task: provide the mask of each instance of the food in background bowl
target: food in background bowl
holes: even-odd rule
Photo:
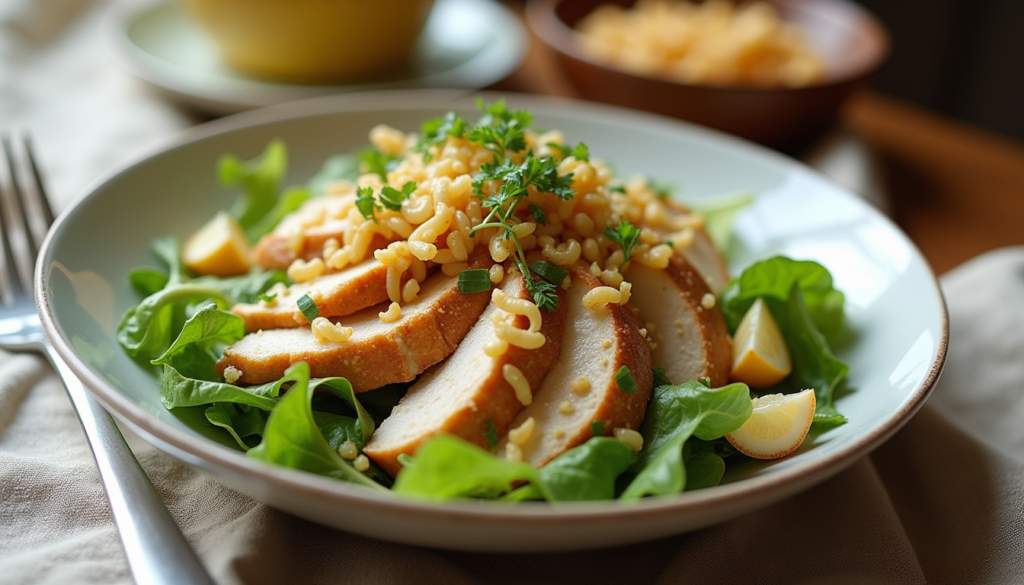
[[[390,0],[386,2],[358,0],[185,0],[186,7],[216,43],[225,61],[240,71],[273,80],[306,83],[346,82],[383,73],[400,66],[408,59],[433,5],[433,0]]]
[[[683,0],[642,0],[630,9],[612,4],[601,5],[576,25],[582,47],[595,58],[640,73],[665,76],[686,83],[727,86],[800,87],[823,80],[825,72],[824,62],[797,25],[783,21],[775,7],[765,1],[737,6],[726,0],[710,0],[700,5]]]

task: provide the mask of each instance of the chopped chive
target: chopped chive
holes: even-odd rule
[[[626,191],[625,187],[621,185],[611,185],[607,187],[608,191],[620,193],[625,193]]]
[[[308,294],[305,294],[297,299],[296,303],[300,310],[307,320],[308,322],[312,323],[319,315],[319,309],[315,302],[310,298]]]
[[[637,386],[635,378],[627,366],[624,365],[616,372],[615,377],[616,383],[621,391],[628,394],[634,394],[637,390]]]
[[[603,436],[604,434],[603,422],[599,420],[594,420],[591,424],[590,428],[592,437],[596,437]]]
[[[269,302],[273,301],[278,295],[277,293],[272,294],[260,293],[258,296],[258,300]]]
[[[569,271],[556,266],[550,262],[542,261],[536,261],[529,265],[529,270],[541,277],[557,285],[561,284],[569,274]]]
[[[703,377],[698,379],[699,382],[706,387],[710,389],[711,387],[711,381],[709,377]]]
[[[486,419],[486,430],[485,436],[491,452],[495,452],[498,442],[498,436],[493,419]]]
[[[460,272],[458,279],[458,288],[461,293],[467,294],[481,292],[489,290],[492,284],[490,280],[489,270],[485,269],[468,269]]]

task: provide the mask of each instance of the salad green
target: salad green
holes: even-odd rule
[[[163,268],[141,267],[127,275],[134,290],[143,297],[121,320],[116,337],[128,355],[159,370],[162,402],[167,409],[199,408],[210,425],[219,428],[252,458],[381,490],[389,488],[400,496],[435,501],[469,497],[514,502],[539,499],[551,502],[617,499],[628,501],[719,485],[729,461],[743,458],[722,437],[740,427],[752,415],[751,390],[742,383],[711,389],[707,380],[669,380],[658,370],[642,427],[643,447],[636,453],[624,442],[606,436],[602,421],[591,422],[592,439],[564,452],[540,469],[494,455],[499,437],[493,422],[488,420],[490,451],[448,434],[427,440],[392,481],[374,465],[361,471],[338,451],[349,442],[361,449],[408,388],[400,383],[357,395],[345,378],[311,379],[307,363],[295,363],[280,380],[255,386],[235,385],[217,374],[215,366],[225,348],[245,336],[245,321],[227,310],[234,304],[273,298],[266,292],[277,283],[291,284],[285,272],[256,270],[235,278],[195,277],[182,265],[180,245],[175,238],[158,238],[151,249]],[[817,400],[815,424],[836,425],[846,420],[833,406],[833,393],[849,370],[831,349],[843,331],[844,298],[822,265],[777,256],[751,265],[729,284],[718,301],[731,333],[757,298],[763,298],[781,330],[793,359],[792,374],[764,394],[814,388]],[[483,105],[484,117],[474,126],[452,114],[424,123],[418,148],[424,152],[454,135],[478,142],[495,154],[495,161],[483,166],[474,183],[488,216],[479,227],[497,227],[515,239],[513,210],[532,188],[571,199],[571,176],[558,175],[555,159],[530,157],[516,165],[505,153],[523,148],[523,130],[532,120],[528,112],[506,110],[504,103]],[[288,168],[285,144],[275,139],[259,157],[246,162],[228,153],[219,160],[220,183],[241,191],[230,211],[252,242],[272,230],[282,218],[325,189],[328,181],[355,178],[360,170],[385,176],[397,159],[374,149],[330,158],[307,186],[281,187]],[[547,261],[529,264],[521,253],[513,256],[520,270],[542,278],[527,279],[537,306],[550,308],[555,288],[569,273]],[[742,193],[704,207],[709,232],[721,247],[728,243],[733,215],[752,198]],[[627,261],[642,231],[625,220],[604,235],[619,245]],[[491,287],[487,270],[466,270],[459,275],[459,290],[486,290]],[[399,190],[387,186],[380,203],[394,209],[415,190],[416,184],[408,182]],[[625,366],[614,377],[622,392],[637,392],[636,377]],[[590,156],[583,143],[559,148],[581,160]],[[478,187],[491,180],[502,184],[484,198]],[[539,225],[545,224],[543,208],[529,209]],[[299,302],[310,322],[317,305]]]

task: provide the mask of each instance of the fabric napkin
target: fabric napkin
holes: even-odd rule
[[[948,367],[928,404],[889,442],[833,479],[781,503],[726,523],[686,535],[614,549],[560,554],[481,554],[432,550],[377,541],[307,522],[234,493],[143,443],[133,442],[136,454],[197,553],[219,583],[822,583],[1008,583],[1024,581],[1024,391],[1024,247],[991,252],[945,275],[941,281],[950,307],[951,337]],[[0,583],[129,583],[130,579],[88,449],[59,381],[37,356],[5,355],[0,360]]]
[[[727,523],[689,534],[616,549],[561,554],[501,555],[441,551],[382,542],[320,526],[269,508],[225,488],[130,436],[135,453],[192,545],[218,583],[813,583],[1024,583],[1024,249],[1009,249],[985,255],[946,275],[942,281],[950,306],[952,335],[947,369],[930,402],[900,433],[871,455],[829,481],[781,503]],[[111,64],[102,45],[104,0],[8,0],[0,3],[0,122],[32,129],[57,208],[116,163],[198,121],[165,102]],[[59,380],[39,356],[0,354],[0,583],[130,583],[130,578],[89,451]]]

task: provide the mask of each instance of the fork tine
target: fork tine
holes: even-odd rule
[[[49,227],[53,222],[54,216],[44,188],[33,151],[30,134],[25,130],[17,134],[11,145],[15,163],[15,179],[21,198],[22,206],[28,231],[31,236],[33,258],[37,255]]]
[[[14,295],[18,287],[26,294],[32,296],[32,274],[34,266],[34,257],[20,204],[17,185],[14,179],[14,171],[15,163],[12,157],[9,136],[5,133],[0,138],[0,150],[3,150],[3,162],[0,166],[0,208],[3,215],[3,238],[9,262],[6,271],[11,280],[10,296]]]

